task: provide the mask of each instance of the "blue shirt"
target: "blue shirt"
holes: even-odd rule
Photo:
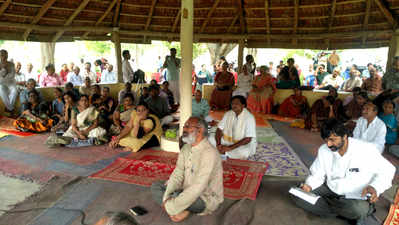
[[[386,143],[389,144],[393,144],[396,142],[397,136],[397,121],[394,115],[392,114],[384,115],[384,113],[380,113],[379,116],[380,119],[385,123],[387,128],[386,139]]]
[[[75,86],[81,86],[83,85],[83,81],[81,76],[79,75],[77,75],[73,72],[71,72],[68,74],[67,81],[72,83]]]
[[[308,86],[314,87],[315,86],[315,82],[316,78],[313,74],[306,76],[305,80],[305,84],[303,85]]]
[[[210,108],[208,104],[207,100],[203,99],[198,103],[194,98],[192,101],[192,116],[197,117],[201,117],[206,118],[204,117],[208,116]]]
[[[58,114],[63,115],[64,105],[63,101],[61,101],[61,102],[56,99],[55,98],[52,102],[52,107],[53,113],[54,113]]]

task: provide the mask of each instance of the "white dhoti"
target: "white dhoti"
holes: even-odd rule
[[[15,104],[18,94],[18,89],[16,84],[14,83],[9,83],[5,84],[0,84],[0,96],[6,108],[10,111],[12,111],[14,108]]]
[[[177,80],[173,81],[172,80],[168,81],[169,83],[169,88],[172,92],[174,97],[175,103],[179,103],[180,99],[179,81]]]
[[[231,151],[225,153],[225,155],[229,158],[247,160],[252,154],[252,153],[256,151],[256,142],[253,142],[252,139],[250,143],[239,147]],[[211,144],[216,148],[216,143],[215,134],[211,134],[208,139]],[[232,145],[232,143],[225,141],[222,136],[221,143],[223,145],[228,145],[226,146]]]

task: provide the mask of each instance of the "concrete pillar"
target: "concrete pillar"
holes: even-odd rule
[[[123,83],[122,66],[122,61],[121,46],[119,32],[117,31],[113,31],[112,34],[112,40],[114,44],[117,70],[118,74],[117,75],[118,80],[117,78],[118,83]]]
[[[239,42],[238,51],[238,73],[239,75],[242,71],[243,61],[244,43],[244,40],[240,40]]]
[[[180,85],[179,83],[180,93],[180,129],[179,131],[182,135],[184,124],[187,120],[192,114],[192,69],[193,47],[193,22],[194,0],[181,0],[181,18],[180,35],[181,55],[182,59],[181,64]]]

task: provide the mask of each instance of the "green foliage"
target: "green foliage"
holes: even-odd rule
[[[193,60],[194,60],[199,56],[207,52],[207,48],[205,44],[199,43],[194,43],[193,46]],[[171,48],[175,48],[177,51],[176,57],[181,58],[181,50],[180,43],[178,42],[164,42],[166,47],[169,49]]]
[[[4,40],[0,40],[0,46],[4,44]]]
[[[294,50],[289,50],[286,55],[283,59],[286,62],[288,58],[303,57],[308,58],[306,59],[311,59],[316,56],[319,52],[322,52],[322,50],[314,50],[296,49],[292,49]],[[341,53],[343,51],[341,50],[336,50],[337,54]],[[326,51],[331,52],[330,50],[326,50]]]
[[[112,42],[108,41],[85,41],[85,45],[88,50],[93,53],[97,56],[103,56],[104,54],[108,54],[110,53],[113,46]]]

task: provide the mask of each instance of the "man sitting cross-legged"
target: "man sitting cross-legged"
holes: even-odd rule
[[[385,123],[381,119],[377,117],[378,111],[377,106],[370,102],[364,104],[362,111],[362,117],[359,118],[356,124],[356,126],[353,132],[353,137],[370,143],[374,144],[381,153],[384,151],[385,142],[385,138],[387,130]]]
[[[311,192],[321,197],[313,205],[299,198],[294,197],[295,204],[300,207],[314,214],[324,217],[333,217],[340,216],[350,220],[356,220],[356,225],[365,225],[365,219],[375,211],[374,207],[374,203],[378,200],[378,196],[391,187],[393,178],[395,173],[395,167],[380,154],[374,145],[363,141],[348,137],[348,133],[343,123],[339,122],[335,119],[329,119],[322,125],[321,132],[321,136],[325,142],[319,149],[317,157],[310,167],[310,174],[301,188],[306,192]],[[368,194],[370,199],[361,199]]]
[[[207,129],[207,124],[203,119],[196,117],[191,117],[185,124],[182,138],[181,139],[185,144],[180,151],[175,169],[166,184],[159,182],[152,183],[151,189],[154,200],[165,209],[172,221],[179,222],[185,219],[191,213],[195,213],[208,214],[216,210],[223,201],[224,197],[223,192],[223,170],[220,156],[215,148],[211,146],[207,139],[208,134]]]
[[[215,137],[214,134],[210,136],[209,140],[213,146],[217,147],[220,154],[224,154],[230,158],[239,159],[245,159],[245,160],[256,152],[256,125],[254,116],[246,109],[246,99],[242,96],[238,95],[231,98],[231,108],[233,109],[225,113],[222,120],[218,125]]]

